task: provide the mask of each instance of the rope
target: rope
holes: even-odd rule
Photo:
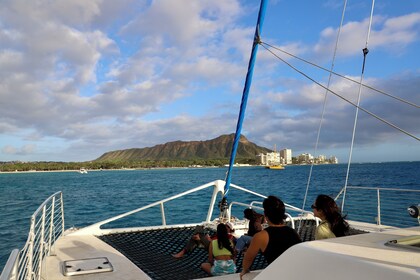
[[[365,47],[363,50],[363,61],[361,74],[360,78],[360,82],[357,101],[357,107],[356,107],[354,123],[350,148],[347,168],[345,182],[344,186],[343,197],[341,207],[341,211],[343,211],[345,202],[347,186],[348,184],[348,179],[350,171],[350,167],[352,158],[352,155],[357,124],[358,119],[359,107],[361,98],[362,88],[361,84],[362,84],[364,77],[364,73],[367,55],[369,51],[368,48],[368,44],[370,36],[374,8],[375,0],[372,0],[372,4],[370,17],[367,36],[366,39]]]
[[[337,51],[343,23],[347,4],[347,0],[344,0],[342,15],[339,28],[337,34],[336,42],[331,65],[327,84],[327,88],[331,88],[330,87],[332,76],[332,72],[334,68]],[[319,124],[316,141],[314,149],[314,154],[316,155],[317,154],[320,135],[323,122],[326,108],[328,92],[328,90],[326,90],[324,95],[324,99],[322,111]],[[306,202],[309,189],[309,185],[310,185],[314,162],[312,162],[309,173],[303,204],[302,209],[305,209]],[[300,224],[299,222],[299,230],[300,228],[301,222]],[[303,217],[303,215],[300,216]]]
[[[262,45],[265,49],[284,63],[291,68],[297,72],[322,88],[325,89],[332,94],[353,106],[373,117],[380,121],[397,130],[418,141],[420,141],[420,138],[402,129],[390,122],[384,119],[364,108],[356,104],[337,93],[323,85],[300,70],[280,57],[269,49]]]
[[[269,49],[263,45],[265,45],[277,50],[289,56],[299,60],[303,62],[318,68],[325,71],[354,83],[359,84],[359,82],[346,76],[333,71],[327,69],[321,66],[309,61],[299,57],[279,48],[269,44],[265,42],[261,42],[261,44],[264,48]],[[396,96],[394,96],[384,91],[365,84],[360,84],[364,87],[377,92],[406,104],[412,106],[416,108],[420,108],[420,105],[418,105],[412,102],[408,101]]]

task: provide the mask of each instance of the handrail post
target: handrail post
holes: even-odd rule
[[[28,259],[27,268],[28,266],[26,278],[27,280],[31,280],[32,279],[33,267],[32,268],[33,262],[33,249],[34,245],[35,229],[35,217],[34,214],[31,218],[31,223],[29,236],[30,236],[29,242],[28,255]]]
[[[46,208],[47,204],[43,206],[42,215],[41,230],[41,234],[39,242],[40,249],[39,247],[38,253],[39,257],[38,258],[39,261],[38,266],[38,280],[42,279],[41,278],[42,268],[43,260],[44,250],[45,226],[45,222]]]
[[[229,222],[230,220],[231,222],[231,211],[233,203],[233,202],[229,204],[228,213],[228,218],[227,216]]]
[[[285,213],[286,216],[290,219],[291,223],[291,226],[294,230],[295,228],[295,224],[293,218],[289,213]]]
[[[64,235],[65,225],[64,214],[64,210],[63,195],[61,191],[60,195],[61,209],[62,228],[61,236],[62,235]]]
[[[162,225],[166,226],[166,219],[165,214],[164,205],[165,204],[161,203],[160,204],[162,219]]]
[[[378,202],[377,207],[378,216],[377,218],[377,222],[380,228],[381,224],[381,218],[380,203],[380,190],[381,189],[377,188],[377,198]]]
[[[225,183],[224,181],[219,180],[215,182],[214,187],[214,188],[211,200],[209,207],[208,212],[206,219],[206,222],[209,223],[211,219],[213,213],[213,209],[219,192],[223,194],[222,195],[223,197],[224,190],[223,190]]]
[[[51,207],[51,211],[50,226],[48,242],[48,256],[50,255],[51,249],[52,237],[54,221],[55,205],[55,198],[54,196],[52,202]]]

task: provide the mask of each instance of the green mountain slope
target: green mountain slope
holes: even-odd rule
[[[234,138],[234,134],[223,135],[211,140],[201,141],[176,141],[145,148],[135,148],[108,152],[99,157],[96,161],[127,161],[150,160],[180,160],[203,159],[220,159],[229,158]],[[254,158],[257,154],[270,152],[271,150],[257,145],[249,141],[245,136],[241,135],[240,141],[237,152],[237,158]]]

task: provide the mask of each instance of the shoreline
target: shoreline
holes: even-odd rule
[[[172,169],[184,169],[215,168],[223,168],[219,166],[202,166],[200,167],[164,167],[142,168],[130,168],[108,169],[86,169],[86,171],[90,172],[111,171],[125,171],[146,170],[151,170]],[[0,174],[12,174],[31,173],[39,173],[60,172],[70,172],[81,173],[80,170],[76,169],[74,170],[39,170],[17,171],[0,171]]]
[[[218,168],[227,168],[227,166],[189,166],[185,167],[179,166],[181,167],[163,167],[141,168],[128,168],[106,169],[85,169],[89,172],[112,171],[124,171],[145,170],[153,170],[176,169],[195,169]],[[79,169],[75,169],[73,170],[39,170],[17,171],[19,170],[13,171],[0,171],[0,174],[22,174],[35,173],[66,172],[70,172],[81,173]],[[378,164],[391,163],[414,162],[420,162],[418,161],[392,161],[388,162],[356,162],[351,164]],[[233,166],[236,168],[262,167],[265,167],[265,165],[240,165],[241,164]],[[289,164],[285,166],[284,164],[285,168],[295,166],[309,166],[312,164]],[[339,163],[335,164],[327,163],[322,163],[320,164],[313,164],[316,165],[334,165],[332,166],[346,164],[348,163]]]

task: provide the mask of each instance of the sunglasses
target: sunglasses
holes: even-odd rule
[[[313,209],[317,209],[317,207],[314,203],[313,205],[311,205],[312,210]]]

